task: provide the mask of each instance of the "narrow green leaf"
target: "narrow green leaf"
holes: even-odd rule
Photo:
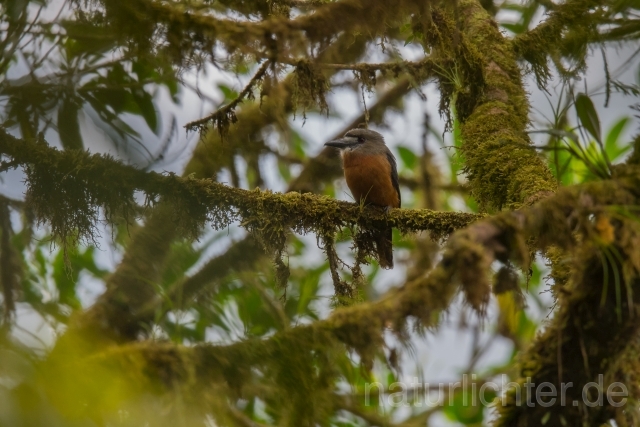
[[[409,36],[406,40],[404,44],[404,46],[406,46],[411,43],[413,42],[414,38],[415,38],[413,34]]]
[[[480,404],[478,395],[474,396],[471,390],[461,390],[453,395],[453,401],[451,401],[443,407],[444,414],[450,419],[466,425],[477,425],[483,422],[484,416],[484,406]],[[476,404],[471,404],[475,400]],[[486,399],[489,396],[485,395]]]
[[[628,117],[624,117],[614,124],[614,125],[608,133],[605,138],[605,145],[604,143],[605,150],[611,161],[614,161],[632,147],[628,145],[624,145],[620,144],[620,136],[624,130],[630,122],[630,119]]]
[[[218,89],[222,92],[225,97],[224,103],[229,102],[233,100],[238,97],[238,92],[223,84],[218,84]]]
[[[135,101],[139,108],[140,112],[142,116],[145,120],[150,129],[157,135],[159,134],[158,118],[154,103],[151,95],[143,90],[134,90],[132,94]]]
[[[582,125],[598,142],[602,142],[601,135],[601,130],[599,118],[593,103],[589,97],[583,93],[579,93],[576,98],[575,107],[580,121]]]
[[[71,264],[71,270],[69,271],[66,264],[63,251],[59,251],[52,264],[53,269],[52,276],[58,291],[58,300],[60,304],[65,304],[74,309],[82,308],[76,292],[76,285],[79,277],[78,258],[78,253],[71,253],[69,256],[69,260]]]
[[[416,167],[418,158],[416,154],[410,149],[404,146],[399,146],[397,147],[400,158],[406,168],[412,170]]]
[[[518,34],[522,32],[522,25],[520,24],[505,23],[501,23],[501,26],[506,29],[514,33],[514,34]]]
[[[79,126],[78,113],[79,115],[79,106],[73,99],[65,98],[62,103],[58,111],[58,129],[60,138],[62,145],[65,150],[76,149],[82,149],[83,147],[82,139]]]
[[[290,132],[290,148],[291,152],[300,158],[305,158],[307,150],[307,145],[306,141],[299,133],[292,129]]]
[[[291,172],[289,168],[289,165],[282,161],[283,160],[278,160],[278,169],[280,174],[284,180],[288,182],[291,178]]]

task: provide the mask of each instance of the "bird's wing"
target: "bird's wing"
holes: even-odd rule
[[[387,149],[387,159],[391,167],[391,178],[392,184],[397,193],[398,197],[398,201],[399,203],[398,208],[401,204],[401,196],[398,177],[396,161],[392,153]]]

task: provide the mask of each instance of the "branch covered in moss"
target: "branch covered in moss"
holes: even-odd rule
[[[214,228],[224,228],[238,219],[243,227],[258,234],[273,246],[289,228],[299,233],[326,232],[342,225],[359,225],[366,228],[384,225],[397,227],[403,232],[430,231],[435,238],[441,238],[479,218],[473,214],[402,209],[392,211],[388,216],[380,209],[368,208],[322,196],[296,193],[279,194],[265,191],[234,188],[206,179],[184,178],[171,174],[163,175],[153,172],[145,172],[123,164],[108,156],[94,155],[78,151],[59,151],[43,142],[20,140],[2,132],[0,136],[0,151],[25,167],[28,179],[27,197],[39,220],[50,222],[53,236],[62,240],[82,238],[90,240],[93,236],[93,226],[98,220],[99,207],[105,209],[107,219],[111,220],[116,213],[122,213],[125,218],[131,219],[133,194],[137,191],[144,191],[150,204],[160,197],[173,205],[175,224],[192,237],[196,237],[201,226],[208,220]]]
[[[263,77],[271,64],[269,61],[265,61],[259,68],[255,74],[244,88],[233,101],[226,105],[217,109],[217,110],[205,117],[188,123],[184,127],[188,130],[195,130],[204,131],[206,125],[211,121],[216,128],[222,139],[228,132],[229,127],[231,123],[237,123],[237,118],[235,112],[235,108],[247,97],[251,98],[254,87]]]
[[[567,0],[553,8],[546,20],[533,29],[517,36],[512,42],[513,48],[516,55],[530,63],[535,74],[539,87],[544,87],[551,75],[548,65],[548,57],[560,54],[569,54],[580,63],[584,63],[586,53],[584,47],[597,36],[597,21],[591,13],[592,9],[604,4],[604,0]],[[562,50],[563,45],[568,42],[567,38],[571,38],[569,50]],[[583,48],[576,49],[579,45]]]
[[[273,3],[277,3],[293,7],[307,7],[322,6],[330,2],[326,0],[273,0]]]
[[[331,2],[316,8],[313,13],[301,15],[293,19],[276,13],[261,21],[241,21],[220,18],[212,14],[191,9],[186,4],[152,0],[134,0],[127,2],[104,0],[108,20],[115,29],[131,36],[139,47],[146,48],[159,38],[168,43],[168,50],[183,61],[189,55],[184,53],[212,52],[215,46],[222,46],[229,52],[260,56],[266,52],[276,55],[300,56],[307,55],[309,46],[325,42],[341,32],[364,33],[374,36],[387,27],[398,23],[413,13],[425,13],[428,2],[417,2],[409,0],[397,0],[382,2],[371,2],[363,0],[344,0]],[[137,30],[135,34],[131,32],[131,27]]]
[[[7,323],[15,311],[15,295],[20,288],[20,284],[23,274],[19,260],[19,256],[11,242],[13,231],[11,223],[9,204],[4,198],[0,200],[0,279],[2,288],[3,306],[4,310],[3,315],[4,322]]]
[[[390,72],[397,76],[403,72],[407,72],[412,75],[425,72],[422,70],[432,70],[434,66],[434,62],[430,58],[426,58],[419,61],[403,61],[383,63],[366,63],[344,64],[338,64],[324,63],[318,64],[319,67],[327,69],[342,70],[348,70],[362,72],[371,72],[380,71],[384,73]]]
[[[438,68],[438,64],[431,58],[427,57],[417,61],[399,61],[380,63],[357,63],[351,64],[325,63],[315,62],[314,66],[318,68],[339,71],[354,71],[364,83],[372,81],[371,85],[375,85],[375,76],[377,71],[383,75],[391,73],[395,78],[402,74],[408,74],[416,80],[422,82],[435,75],[434,71]],[[290,59],[279,59],[280,63],[292,65],[297,65],[301,61]]]
[[[547,425],[563,425],[569,420],[580,420],[582,425],[602,425],[614,418],[623,425],[634,425],[636,407],[621,404],[621,397],[611,397],[610,391],[620,391],[619,387],[609,388],[612,383],[629,377],[620,373],[638,372],[636,363],[627,361],[628,344],[640,337],[640,325],[637,320],[640,313],[640,264],[637,257],[637,249],[640,242],[640,225],[632,212],[639,202],[635,189],[612,184],[601,186],[597,193],[579,194],[571,200],[573,208],[571,224],[581,231],[582,238],[579,246],[570,240],[556,239],[554,243],[572,249],[570,264],[571,274],[566,284],[556,283],[559,307],[552,320],[522,357],[518,382],[524,391],[527,379],[536,384],[551,383],[559,390],[565,385],[562,402],[558,399],[546,405],[529,406],[522,402],[532,401],[535,397],[523,392],[519,403],[513,389],[507,394],[507,404],[499,408],[501,416],[496,422],[496,426]],[[602,384],[600,404],[592,405],[587,402],[597,402],[596,389],[584,395],[588,383]],[[632,383],[622,382],[632,391],[636,386]],[[601,201],[608,201],[611,206],[598,206]],[[638,185],[637,174],[634,180]]]
[[[508,40],[504,38],[492,19],[477,0],[461,0],[459,4],[462,33],[471,50],[481,59],[484,78],[482,94],[471,97],[457,95],[456,100],[456,111],[460,114],[464,111],[472,111],[468,116],[460,115],[461,125],[462,153],[471,191],[482,207],[495,209],[508,208],[512,209],[531,204],[555,191],[556,183],[544,160],[536,153],[526,132],[529,107],[520,71]],[[474,81],[465,83],[473,86]]]

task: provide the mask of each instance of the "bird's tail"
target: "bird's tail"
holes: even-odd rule
[[[392,229],[390,227],[379,231],[376,235],[376,247],[378,255],[379,264],[382,268],[387,269],[393,268],[393,257],[392,234]]]

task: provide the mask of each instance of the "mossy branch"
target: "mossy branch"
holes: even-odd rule
[[[435,72],[440,66],[434,59],[427,57],[417,61],[399,61],[384,63],[361,63],[347,64],[314,62],[314,67],[321,69],[340,71],[353,71],[366,87],[371,88],[376,82],[376,72],[380,72],[383,76],[390,73],[394,78],[406,73],[414,80],[421,83],[431,77],[435,77]],[[287,59],[280,58],[277,62],[297,66],[301,60]]]
[[[553,193],[556,188],[556,182],[545,162],[535,151],[526,132],[529,121],[528,117],[529,107],[520,72],[508,40],[503,37],[492,19],[477,0],[461,0],[459,4],[462,32],[471,51],[475,52],[475,56],[481,58],[484,77],[484,91],[474,99],[457,97],[455,109],[459,112],[468,109],[467,104],[473,104],[470,115],[460,117],[461,125],[462,152],[471,191],[483,208],[518,208],[532,203]]]
[[[637,249],[640,238],[640,223],[634,213],[639,200],[636,190],[638,183],[637,174],[631,186],[611,182],[595,187],[589,192],[577,192],[564,204],[566,221],[580,231],[580,243],[570,239],[570,229],[565,224],[564,238],[555,238],[552,243],[572,250],[568,267],[570,272],[565,283],[554,283],[559,308],[552,319],[530,348],[521,357],[521,368],[519,382],[523,387],[527,377],[536,385],[548,382],[560,390],[563,385],[570,385],[563,394],[562,402],[558,399],[550,405],[528,405],[521,403],[534,397],[523,394],[519,405],[512,389],[507,396],[507,404],[499,408],[500,417],[495,426],[534,425],[563,425],[569,420],[580,420],[582,425],[603,425],[613,418],[625,425],[635,425],[633,412],[638,410],[624,405],[613,406],[607,391],[613,382],[624,380],[628,373],[638,374],[637,362],[624,361],[629,343],[640,337],[640,267],[637,256]],[[589,382],[603,384],[601,404],[587,406],[582,393]],[[634,383],[623,382],[633,393]],[[588,397],[590,402],[596,401],[593,395]],[[620,398],[613,398],[614,403],[620,403]],[[552,222],[561,218],[551,216]]]
[[[597,38],[597,20],[591,15],[591,10],[606,3],[601,0],[568,0],[558,5],[555,5],[546,20],[533,29],[515,37],[512,42],[513,49],[517,56],[527,61],[531,66],[536,77],[539,88],[545,87],[551,75],[548,65],[548,57],[569,52],[580,63],[584,63],[586,53],[582,48],[576,50],[576,41],[585,46]],[[563,51],[562,46],[568,37],[565,33],[568,28],[581,34],[573,34],[570,38],[572,39],[570,52]]]
[[[286,5],[292,7],[314,7],[326,5],[330,1],[324,0],[270,0],[274,3],[277,3],[282,5]]]
[[[305,14],[293,19],[275,13],[262,21],[239,21],[224,19],[190,8],[184,4],[151,0],[134,0],[129,2],[106,2],[109,19],[125,34],[131,33],[130,27],[139,30],[135,37],[139,45],[148,45],[150,39],[161,37],[168,41],[170,49],[184,58],[183,51],[187,46],[194,51],[211,52],[216,45],[222,45],[230,52],[262,56],[265,50],[278,55],[284,53],[300,56],[307,54],[309,46],[326,41],[343,31],[355,33],[379,34],[386,26],[395,24],[413,13],[424,13],[428,2],[417,3],[410,0],[396,0],[384,2],[371,2],[363,0],[345,0],[330,2],[316,8],[312,14]],[[141,29],[147,30],[143,36]]]
[[[435,76],[437,71],[440,66],[437,61],[431,58],[425,58],[419,61],[403,61],[374,64],[363,63],[351,64],[323,64],[322,66],[329,69],[340,70],[349,70],[353,71],[356,77],[368,91],[372,91],[377,81],[376,72],[380,72],[382,76],[390,74],[395,78],[402,74],[406,74],[411,80],[412,84],[418,84],[427,80]]]
[[[252,92],[255,86],[264,76],[272,63],[266,60],[259,68],[255,74],[234,100],[205,117],[188,123],[184,127],[188,130],[195,130],[204,131],[208,123],[212,122],[218,131],[222,140],[227,135],[230,124],[238,122],[235,112],[236,107],[245,99],[252,97]]]
[[[9,204],[3,197],[0,201],[0,273],[1,291],[3,299],[3,319],[5,324],[9,322],[16,309],[15,300],[15,295],[20,288],[20,283],[24,275],[22,270],[19,256],[11,242],[13,235],[13,231],[11,223]]]
[[[108,221],[118,211],[131,220],[133,195],[137,191],[145,192],[149,204],[161,197],[173,205],[175,225],[194,238],[207,219],[215,229],[223,228],[235,221],[240,221],[241,226],[260,235],[267,242],[289,229],[299,233],[324,232],[348,225],[358,225],[362,227],[391,226],[399,228],[403,232],[430,231],[435,238],[443,238],[456,229],[465,226],[479,217],[473,214],[410,209],[394,210],[387,215],[380,209],[368,208],[322,196],[292,192],[285,194],[256,190],[245,190],[231,187],[209,180],[143,171],[123,164],[108,156],[94,155],[79,151],[60,151],[44,143],[17,139],[1,131],[0,136],[0,151],[24,166],[28,177],[27,197],[38,219],[52,224],[52,235],[62,241],[82,239],[91,240],[94,235],[93,225],[98,221],[99,207],[104,208]]]

